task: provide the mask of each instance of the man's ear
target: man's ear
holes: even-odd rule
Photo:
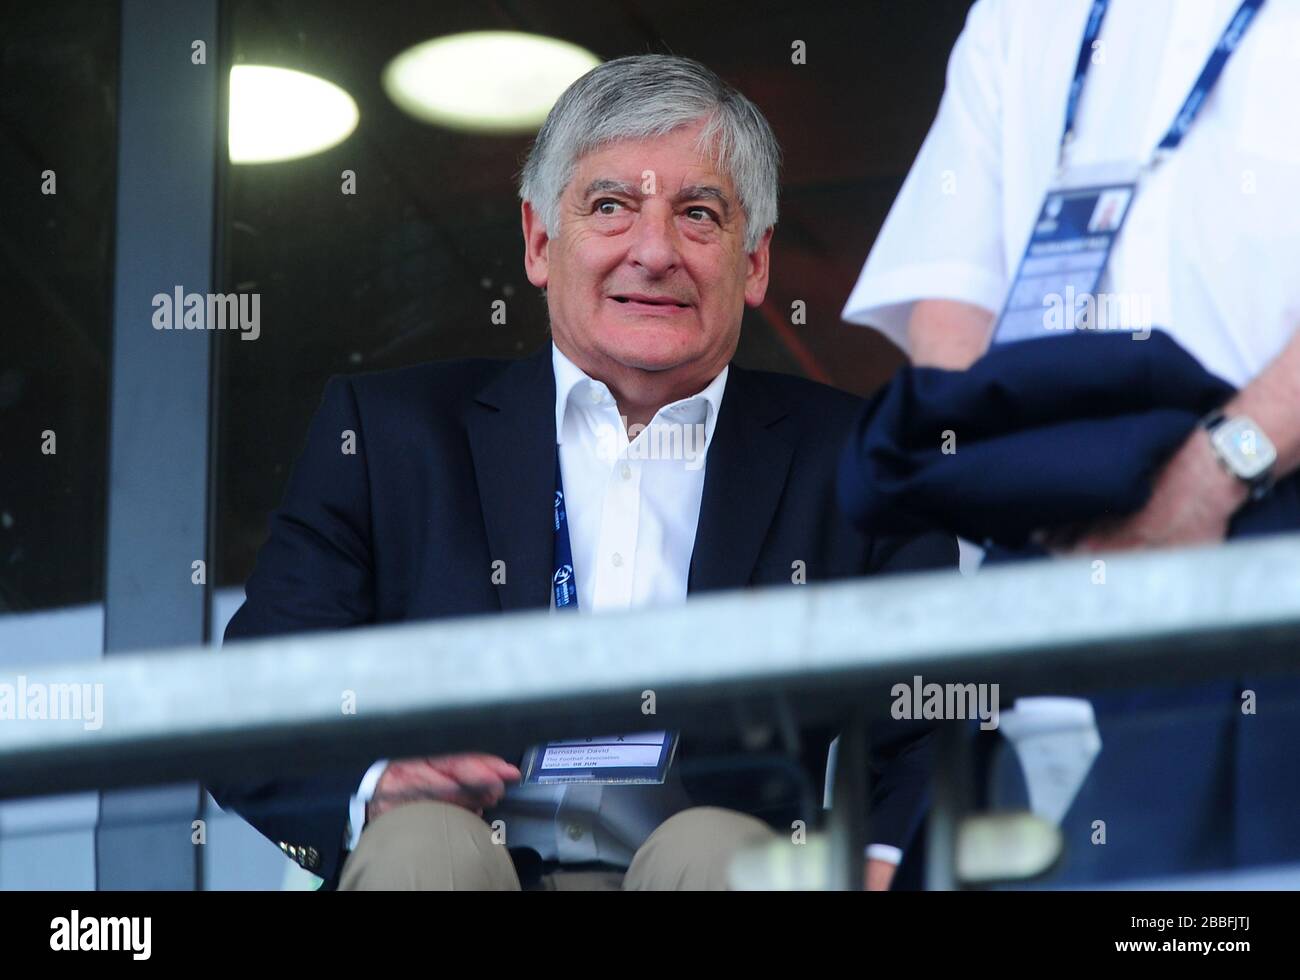
[[[745,287],[745,303],[751,307],[759,307],[764,300],[769,279],[770,263],[770,245],[773,229],[769,228],[763,235],[757,248],[747,255],[747,271]]]
[[[547,287],[549,276],[548,247],[549,235],[539,215],[530,202],[525,200],[521,204],[522,227],[525,244],[525,268],[528,279],[535,286],[543,289]]]

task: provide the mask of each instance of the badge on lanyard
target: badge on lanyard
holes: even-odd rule
[[[521,768],[524,784],[589,783],[618,784],[663,783],[676,751],[678,737],[676,732],[658,731],[615,736],[559,740],[530,748],[525,755]]]
[[[1067,102],[1056,177],[1045,197],[993,333],[994,344],[1046,337],[1065,330],[1102,328],[1102,299],[1096,291],[1137,190],[1139,177],[1178,147],[1264,0],[1243,0],[1206,61],[1193,86],[1151,159],[1145,164],[1113,162],[1071,167],[1066,160],[1073,138],[1078,105],[1109,0],[1094,0],[1085,26]],[[1106,329],[1121,329],[1146,337],[1151,324],[1124,326],[1106,322]]]
[[[520,766],[523,784],[589,783],[606,784],[635,784],[664,783],[676,750],[679,735],[675,732],[657,731],[622,735],[558,740],[528,749]],[[552,577],[552,590],[555,612],[578,611],[578,597],[560,463],[557,450],[554,504],[554,569]]]
[[[1138,166],[1115,163],[1065,169],[1047,193],[994,333],[994,344],[1049,336],[1056,331],[1096,328],[1096,290],[1136,191]]]

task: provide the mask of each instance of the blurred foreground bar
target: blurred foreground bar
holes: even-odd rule
[[[585,616],[526,613],[280,637],[226,648],[183,648],[0,675],[11,696],[0,695],[0,797],[163,782],[185,778],[307,769],[406,755],[471,750],[505,753],[542,739],[663,727],[723,736],[764,705],[808,723],[889,716],[891,686],[921,675],[926,683],[999,683],[1002,707],[1027,694],[1073,694],[1129,684],[1189,682],[1221,674],[1300,669],[1300,534],[1213,547],[1107,556],[1101,585],[1093,559],[1061,560],[991,568],[966,579],[953,572],[711,595],[671,608]],[[102,722],[15,718],[17,691],[37,685],[102,685]],[[643,694],[653,690],[657,713],[642,714]]]

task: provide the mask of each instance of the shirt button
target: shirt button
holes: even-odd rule
[[[612,564],[616,567],[621,567],[623,564],[623,559],[620,553],[615,552],[612,556]]]
[[[632,473],[630,466],[625,463],[621,466],[620,475],[624,481],[631,479]]]
[[[567,826],[566,830],[568,837],[572,840],[576,841],[581,839],[583,835],[583,828],[579,825],[575,823],[572,823]]]
[[[590,389],[590,400],[594,403],[599,403],[602,399],[603,395],[599,389],[594,387]]]

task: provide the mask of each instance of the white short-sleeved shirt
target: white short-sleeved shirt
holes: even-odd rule
[[[1264,5],[1177,151],[1143,179],[1098,291],[1149,297],[1151,323],[1168,331],[1209,369],[1240,387],[1262,371],[1300,326],[1300,1],[1272,0]],[[978,0],[950,56],[946,88],[935,120],[877,239],[843,312],[845,320],[874,326],[906,351],[906,324],[914,301],[951,298],[999,311],[1056,165],[1067,92],[1091,0]],[[1071,162],[1147,161],[1241,0],[1111,0],[1079,108]]]

